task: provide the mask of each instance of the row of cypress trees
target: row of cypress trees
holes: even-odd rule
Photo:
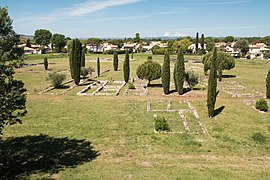
[[[204,46],[205,42],[204,38],[204,34],[201,35],[201,39],[199,41],[199,33],[197,31],[196,35],[195,44],[195,51],[197,55],[199,52],[199,42],[200,41],[202,53],[205,54],[205,49],[204,51],[205,47]]]
[[[174,70],[173,75],[174,73],[173,79],[174,77],[175,87],[179,95],[185,94],[184,93],[184,86],[185,72],[184,57],[182,49],[179,49],[176,62],[175,63]],[[169,94],[170,90],[170,59],[169,54],[170,53],[166,52],[164,57],[164,61],[162,69],[162,82],[163,90],[165,94]]]

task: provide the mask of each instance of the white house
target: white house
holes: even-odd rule
[[[114,50],[118,50],[119,49],[117,45],[115,45],[108,43],[104,43],[102,46],[104,51]]]
[[[36,49],[27,47],[22,48],[24,49],[24,54],[41,54],[39,53],[38,53]]]
[[[90,52],[100,53],[104,52],[104,49],[102,43],[101,45],[97,45],[87,44],[86,47],[89,53]]]
[[[267,46],[267,45],[263,43],[259,43],[255,44],[249,45],[249,50],[248,54],[249,54],[251,59],[255,59],[258,58],[263,59],[264,57],[264,53],[268,51],[269,53],[270,51],[269,47],[268,49]]]
[[[192,44],[187,48],[193,51],[192,52],[192,53],[196,53],[196,44]],[[202,47],[200,43],[198,43],[198,49],[202,49]],[[204,48],[206,51],[206,46],[208,45],[204,44]]]
[[[136,45],[138,44],[134,43],[125,43],[122,48],[122,50],[129,50],[133,52],[135,52],[136,48]]]
[[[236,58],[240,57],[241,55],[239,50],[235,50],[232,46],[226,46],[225,48],[225,52]]]

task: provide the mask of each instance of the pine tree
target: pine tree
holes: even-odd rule
[[[183,88],[185,76],[185,72],[184,57],[182,49],[180,48],[178,52],[177,59],[175,63],[174,72],[174,80],[176,89],[179,95],[183,95],[184,93],[184,86]]]
[[[196,36],[195,45],[195,49],[196,53],[198,53],[199,45],[199,33],[197,31]]]
[[[269,100],[270,98],[270,71],[269,69],[268,74],[266,80],[266,96]]]
[[[124,62],[123,67],[124,81],[127,82],[129,81],[130,74],[130,70],[129,57],[129,53],[130,52],[126,51],[125,59]]]
[[[85,58],[86,50],[86,46],[84,46],[82,51],[81,62],[81,67],[85,67]]]
[[[100,60],[98,56],[97,63],[97,72],[99,78],[100,75]]]
[[[0,25],[1,23],[0,30],[0,135],[2,135],[2,132],[5,126],[17,124],[22,122],[21,118],[27,113],[26,108],[26,93],[25,95],[26,90],[23,82],[14,78],[15,71],[14,68],[15,64],[13,63],[18,63],[23,62],[23,49],[16,47],[19,42],[19,35],[17,35],[13,29],[12,25],[12,21],[8,13],[7,7],[2,8],[0,5]],[[2,167],[2,163],[0,166]],[[1,155],[2,157],[2,150]]]
[[[116,51],[114,52],[113,63],[114,71],[117,71],[118,69],[118,53]]]
[[[208,115],[209,117],[213,117],[214,116],[214,112],[216,100],[217,94],[218,96],[217,87],[217,48],[214,48],[214,50],[211,65],[210,69],[210,73],[208,81],[208,90],[207,99]]]
[[[44,57],[44,66],[45,70],[48,70],[48,58],[46,57]]]
[[[81,63],[82,50],[82,46],[79,40],[77,39],[73,40],[72,39],[70,54],[70,62],[71,76],[73,79],[75,84],[78,85],[80,81],[80,77]]]
[[[162,69],[162,82],[163,90],[165,94],[169,94],[170,88],[170,59],[169,54],[170,53],[166,52],[164,57],[164,61]]]

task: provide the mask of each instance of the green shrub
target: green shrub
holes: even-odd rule
[[[85,78],[90,72],[90,68],[82,67],[80,73],[80,74],[83,78],[84,80]]]
[[[266,142],[266,138],[262,133],[258,132],[256,133],[254,133],[251,137],[253,140],[261,144],[267,143]]]
[[[66,78],[67,77],[63,74],[59,74],[55,72],[51,73],[50,72],[48,79],[51,80],[52,85],[56,88],[60,87],[62,83]]]
[[[135,89],[135,87],[133,83],[129,82],[128,83],[128,89]]]
[[[165,118],[163,117],[157,117],[155,120],[155,130],[159,132],[160,131],[166,131],[166,132],[170,131],[170,128]]]
[[[194,85],[197,85],[199,81],[198,75],[196,74],[192,71],[187,71],[185,74],[185,79],[188,84],[191,90],[192,89],[196,86]]]
[[[164,48],[158,48],[151,50],[153,51],[153,55],[164,55],[166,51],[166,49]]]
[[[267,101],[263,99],[261,99],[257,101],[255,106],[256,108],[257,109],[261,111],[267,112],[268,110],[268,108]]]

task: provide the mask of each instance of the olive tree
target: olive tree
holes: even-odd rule
[[[217,54],[217,63],[218,73],[219,81],[222,81],[222,78],[223,70],[229,70],[234,68],[235,66],[235,59],[230,55],[224,52],[220,51],[218,51]],[[206,75],[208,71],[210,69],[212,60],[213,54],[214,53],[210,52],[203,57],[204,71]]]

